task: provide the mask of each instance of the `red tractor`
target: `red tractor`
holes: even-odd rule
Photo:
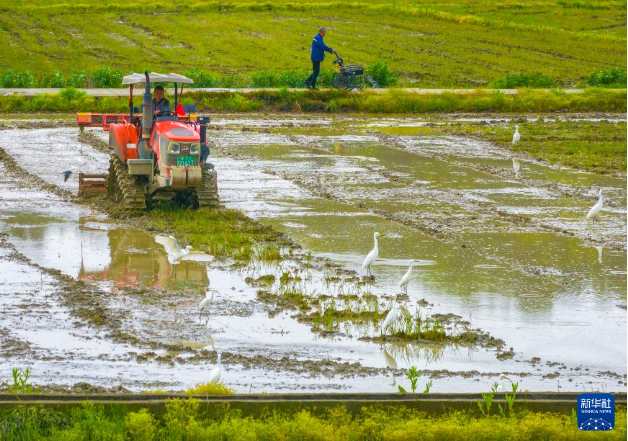
[[[78,114],[78,123],[82,130],[85,126],[102,126],[109,131],[109,146],[111,150],[109,173],[107,180],[107,192],[130,209],[143,209],[149,207],[155,199],[170,200],[178,204],[195,208],[218,205],[217,190],[217,175],[213,165],[206,162],[210,152],[206,132],[209,117],[192,115],[193,106],[189,106],[182,112],[166,112],[154,118],[152,104],[151,83],[174,83],[175,104],[173,108],[183,110],[179,104],[178,84],[192,84],[193,80],[177,74],[146,73],[142,74],[135,73],[124,77],[123,84],[130,85],[129,114]],[[134,114],[140,110],[132,106],[133,86],[139,83],[145,83],[141,116]],[[91,181],[81,179],[87,186]]]

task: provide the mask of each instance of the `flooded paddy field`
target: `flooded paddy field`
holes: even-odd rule
[[[221,350],[227,385],[239,392],[306,391],[396,391],[396,384],[408,386],[402,370],[415,365],[423,372],[419,388],[432,378],[432,391],[487,391],[502,374],[528,391],[624,391],[626,384],[626,175],[599,175],[551,165],[520,155],[520,171],[513,170],[512,153],[487,142],[437,133],[429,125],[448,123],[443,119],[318,116],[262,116],[222,115],[214,118],[209,132],[214,144],[211,159],[218,171],[221,203],[285,234],[302,247],[296,259],[286,253],[279,259],[238,265],[231,259],[216,259],[210,263],[186,261],[174,268],[141,219],[110,218],[98,205],[74,199],[77,187],[76,173],[64,184],[61,171],[107,172],[106,132],[89,128],[81,139],[78,130],[65,120],[10,120],[2,120],[0,137],[0,372],[8,379],[11,367],[32,367],[34,383],[78,390],[183,390],[206,380]],[[412,313],[438,319],[454,337],[475,329],[476,343],[461,338],[438,341],[386,338],[380,325],[400,290],[397,285],[411,258],[418,260],[406,294],[397,299]],[[362,261],[373,246],[373,232],[379,232],[379,258],[372,268],[375,280],[363,279]],[[602,188],[606,206],[598,223],[584,220]],[[207,317],[198,313],[198,303],[210,289],[216,291]],[[514,125],[509,119],[461,118],[471,123]],[[586,115],[552,117],[595,120]],[[625,123],[625,119],[614,117],[609,123]]]

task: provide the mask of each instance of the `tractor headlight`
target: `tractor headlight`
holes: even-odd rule
[[[180,144],[175,142],[171,142],[168,147],[168,153],[171,154],[176,155],[180,154],[181,149],[180,148]]]
[[[200,152],[200,143],[191,143],[190,146],[190,154],[193,155],[198,155]]]

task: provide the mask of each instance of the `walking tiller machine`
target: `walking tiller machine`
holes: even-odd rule
[[[334,69],[333,86],[336,88],[344,88],[350,91],[354,89],[363,90],[366,85],[366,78],[373,88],[379,87],[378,83],[367,74],[365,74],[362,66],[358,65],[344,65],[343,59],[336,54],[336,60],[332,62],[335,66]]]

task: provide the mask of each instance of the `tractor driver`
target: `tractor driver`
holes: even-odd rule
[[[164,97],[165,94],[163,86],[156,86],[154,89],[154,97],[152,102],[152,106],[153,112],[154,117],[162,116],[166,112],[171,112],[171,108],[169,100]]]

